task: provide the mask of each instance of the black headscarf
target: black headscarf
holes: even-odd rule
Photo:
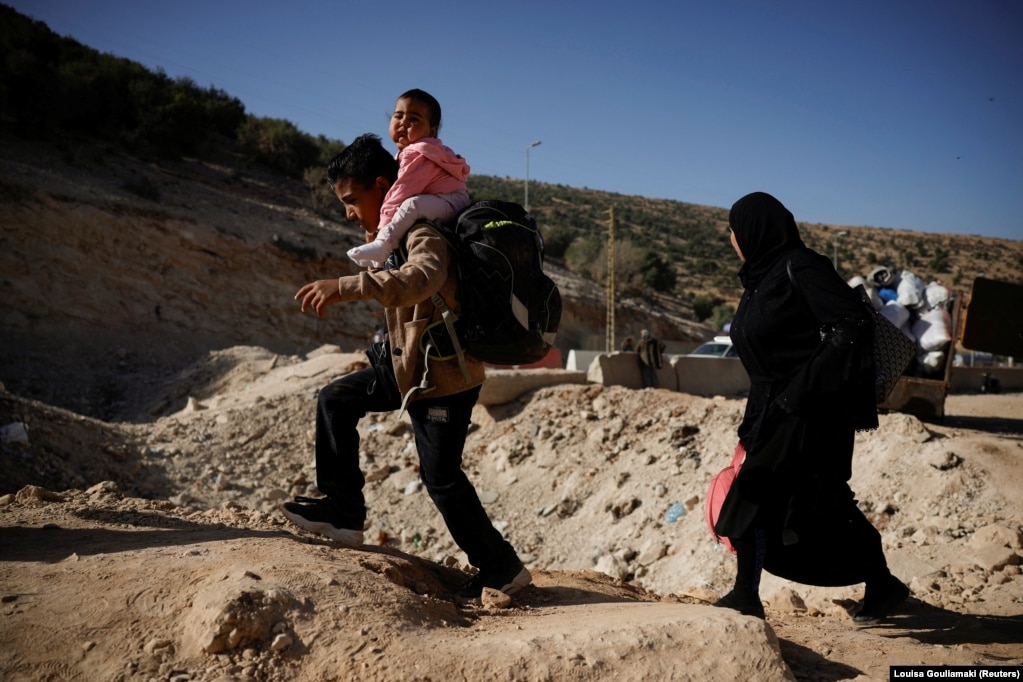
[[[792,213],[777,199],[765,192],[755,192],[746,195],[734,203],[729,214],[729,224],[745,260],[739,272],[739,277],[745,288],[755,287],[780,256],[794,249],[804,247]]]

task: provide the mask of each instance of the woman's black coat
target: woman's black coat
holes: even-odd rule
[[[740,276],[745,288],[729,333],[752,383],[739,434],[748,453],[745,462],[725,501],[715,529],[719,535],[740,538],[752,527],[762,528],[786,546],[827,534],[851,516],[860,516],[849,485],[855,431],[877,427],[871,348],[873,320],[858,294],[839,277],[828,259],[803,246],[791,214],[771,196],[759,192],[741,199],[733,208],[729,221],[745,260]]]

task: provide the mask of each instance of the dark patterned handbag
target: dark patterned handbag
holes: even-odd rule
[[[875,397],[877,405],[883,403],[894,388],[899,379],[916,355],[917,345],[915,341],[904,333],[883,315],[875,309],[863,285],[859,285],[855,289],[874,323],[873,342],[873,359],[875,370]],[[802,295],[802,291],[793,275],[791,260],[786,265],[789,278],[794,288]]]
[[[864,287],[860,284],[856,289],[872,317],[874,321],[873,346],[873,355],[875,370],[875,396],[877,404],[883,403],[894,388],[900,377],[916,355],[917,343],[905,334],[883,315],[874,308]]]

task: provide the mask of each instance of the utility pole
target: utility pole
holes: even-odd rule
[[[606,296],[607,301],[606,318],[606,352],[611,354],[615,349],[615,260],[614,237],[615,226],[614,207],[609,208],[609,221],[607,255],[607,273]]]
[[[529,181],[529,157],[530,149],[541,144],[541,140],[536,140],[528,145],[525,149],[525,155],[526,159],[525,168],[524,195],[524,201],[523,206],[528,213],[529,209],[528,187]]]

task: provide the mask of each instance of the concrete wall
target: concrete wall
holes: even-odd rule
[[[583,371],[587,371],[590,365],[595,358],[603,353],[601,351],[571,349],[568,353],[565,369]]]
[[[481,389],[478,403],[485,406],[505,404],[517,399],[528,391],[548,386],[564,384],[587,384],[587,376],[585,372],[556,369],[540,369],[520,370],[487,368],[485,381]]]
[[[733,397],[743,396],[748,392],[750,384],[749,379],[738,358],[724,358],[681,356],[673,356],[658,373],[659,387],[706,397],[718,395]],[[587,381],[604,385],[617,385],[636,389],[641,388],[641,376],[636,354],[615,352],[611,354],[596,353],[587,371]],[[571,362],[575,351],[571,351],[569,357]]]
[[[552,347],[544,358],[537,362],[519,365],[501,365],[488,363],[487,366],[496,369],[563,369],[563,360],[562,351],[556,347]]]
[[[610,354],[602,353],[597,354],[591,362],[587,371],[588,382],[604,385],[619,385],[629,388],[638,389],[642,388],[642,380],[638,358],[635,353],[627,352],[615,352]],[[671,364],[665,363],[658,372],[659,389],[678,390],[676,373]]]
[[[488,368],[486,381],[481,392],[480,403],[484,405],[502,404],[515,399],[530,390],[545,386],[578,383],[594,383],[607,386],[616,385],[634,389],[641,389],[641,379],[638,359],[634,353],[585,351],[571,350],[568,355],[569,370],[552,369],[508,370]],[[696,357],[695,356],[672,356],[658,374],[660,388],[706,397],[718,396],[741,397],[748,393],[750,381],[738,358]],[[1023,367],[953,367],[949,392],[979,392],[984,373],[999,379],[1001,391],[1023,391]],[[588,359],[589,363],[585,371],[575,368]]]
[[[709,397],[717,395],[728,397],[742,397],[748,393],[750,381],[739,359],[679,355],[671,357],[659,375],[660,387],[700,396]],[[569,362],[573,362],[573,353],[577,361],[590,356],[590,364],[587,368],[588,381],[605,385],[619,385],[631,388],[641,388],[639,368],[634,354],[616,352],[610,355],[594,351],[569,351]],[[998,379],[1002,391],[1023,391],[1023,367],[968,367],[956,366],[951,373],[949,392],[979,392],[984,373]]]
[[[672,359],[672,365],[676,373],[678,390],[689,394],[708,397],[718,395],[729,397],[743,396],[749,392],[750,379],[738,358],[726,358],[695,356],[677,356]]]
[[[983,378],[985,373],[998,380],[1002,391],[1023,391],[1023,367],[970,367],[956,366],[952,369],[949,388],[950,392],[978,392],[982,384]]]
[[[611,354],[601,353],[595,356],[587,370],[587,378],[590,383],[597,383],[605,386],[618,385],[633,389],[642,388],[637,356],[633,353],[621,353],[617,352]]]

